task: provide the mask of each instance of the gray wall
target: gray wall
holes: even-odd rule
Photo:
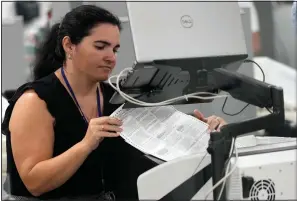
[[[52,5],[52,16],[50,24],[52,25],[56,23],[61,21],[65,14],[70,11],[72,7],[70,6],[73,6],[69,3],[71,2],[53,2]],[[78,2],[72,2],[74,3],[80,3]],[[75,4],[77,5],[79,4]]]
[[[296,34],[293,25],[291,14],[292,4],[278,4],[275,2],[266,1],[264,2],[255,1],[255,5],[258,12],[259,17],[261,40],[262,46],[262,50],[261,55],[270,57],[271,58],[282,63],[286,64],[291,67],[297,69],[296,57],[297,53],[296,46]]]
[[[8,90],[13,90],[17,88],[24,83],[25,83],[29,75],[28,68],[28,63],[25,59],[24,36],[23,18],[19,17],[11,21],[3,21],[2,24],[2,55],[2,93]]]
[[[294,28],[293,25],[291,14],[292,6],[287,4],[282,4],[284,5],[275,6],[273,10],[273,21],[274,27],[275,59],[280,62],[288,65],[297,69],[296,66],[296,54],[297,56],[296,47],[296,33]]]
[[[272,42],[274,39],[274,34],[273,17],[273,12],[272,3],[270,2],[259,2],[255,1],[254,4],[256,8],[258,13],[260,30],[261,40],[261,45],[262,49],[261,54],[267,56],[271,58],[275,58],[275,53],[274,43]]]

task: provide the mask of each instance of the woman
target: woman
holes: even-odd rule
[[[119,105],[110,105],[109,100],[114,92],[111,87],[103,82],[107,80],[116,63],[116,54],[120,46],[120,35],[121,25],[119,19],[107,11],[101,8],[89,5],[85,5],[76,8],[67,14],[60,24],[54,25],[40,54],[34,72],[34,82],[26,84],[20,87],[10,102],[3,125],[4,130],[7,136],[7,153],[9,169],[11,194],[14,195],[47,199],[74,197],[84,197],[88,199],[93,196],[97,198],[107,198],[111,190],[117,198],[137,199],[136,179],[141,173],[153,166],[143,158],[143,154],[130,146],[119,137],[121,130],[121,120],[108,117]],[[218,128],[226,123],[218,117],[205,118],[196,110],[195,115],[209,124],[211,129]]]

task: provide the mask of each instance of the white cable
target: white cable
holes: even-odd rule
[[[205,200],[207,200],[208,196],[223,182],[235,171],[237,167],[238,157],[238,153],[236,143],[234,146],[235,149],[236,159],[234,166],[230,172],[226,175],[212,187],[212,189],[208,191],[208,193],[206,195]]]
[[[128,95],[121,91],[121,90],[119,87],[119,79],[124,72],[131,69],[124,69],[117,77],[117,87],[114,86],[111,82],[111,78],[113,78],[116,76],[112,76],[109,80],[109,83],[114,89],[118,91],[121,96],[126,100],[135,104],[141,105],[144,106],[159,106],[163,105],[170,104],[176,101],[181,100],[185,98],[185,96],[182,96],[164,101],[157,103],[149,103],[138,100]],[[200,94],[205,94],[209,95],[218,96],[218,95],[208,92],[197,92],[199,93],[186,94],[187,98],[191,98],[208,99],[212,99],[215,97],[201,97],[195,96],[193,95]],[[226,95],[221,96],[224,97],[226,97]]]
[[[205,100],[210,99],[227,97],[227,95],[218,95],[213,93],[207,92],[200,92],[189,94],[174,98],[165,101],[154,103],[149,103],[145,102],[135,99],[132,97],[121,91],[120,86],[120,79],[122,76],[122,75],[124,72],[132,70],[132,68],[127,68],[123,70],[122,70],[119,75],[115,75],[110,77],[108,80],[110,86],[114,88],[125,100],[137,105],[146,106],[144,107],[157,106],[161,106],[171,104],[174,102],[185,99],[187,100],[190,98],[201,99]],[[117,78],[116,85],[115,87],[111,81],[112,78]],[[207,97],[199,96],[204,94],[205,95],[211,95],[211,97]]]
[[[229,171],[229,170],[231,163],[231,156],[233,153],[232,154],[234,144],[235,142],[235,138],[232,138],[231,149],[230,147],[229,156],[230,160],[229,160],[226,168],[225,175],[226,177],[226,175]],[[223,192],[223,190],[225,186],[226,180],[228,179],[225,179],[221,188],[218,198],[219,201],[221,197],[221,196]]]

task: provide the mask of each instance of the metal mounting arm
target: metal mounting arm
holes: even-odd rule
[[[237,73],[229,72],[223,69],[216,69],[213,75],[216,81],[214,82],[212,86],[217,87],[222,90],[229,92],[231,96],[235,97],[238,99],[260,107],[273,107],[273,113],[268,115],[240,122],[228,124],[222,128],[220,132],[215,132],[211,133],[208,151],[211,155],[212,167],[212,173],[213,185],[214,185],[223,178],[224,165],[229,153],[231,139],[247,133],[264,129],[281,129],[285,125],[284,110],[283,90],[280,88],[266,84]],[[221,189],[221,184],[213,191],[214,200],[218,200],[218,196]],[[220,200],[226,200],[225,188]]]

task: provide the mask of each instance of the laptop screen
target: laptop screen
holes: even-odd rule
[[[137,63],[142,63],[151,62],[157,60],[181,59],[213,57],[230,56],[247,54],[245,39],[241,19],[240,9],[237,2],[127,2],[127,7]]]

